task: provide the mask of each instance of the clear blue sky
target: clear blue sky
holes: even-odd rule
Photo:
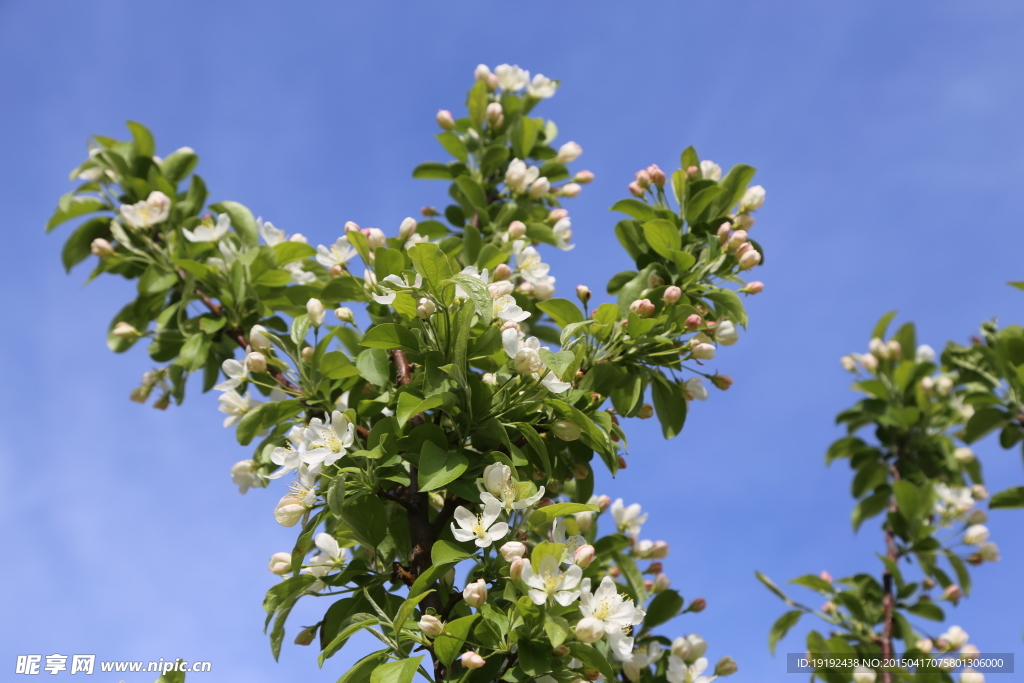
[[[0,5],[0,185],[6,230],[2,278],[0,514],[4,522],[0,601],[0,671],[13,666],[15,654],[94,653],[101,659],[210,659],[216,681],[334,681],[358,649],[356,643],[317,673],[314,650],[288,645],[275,665],[261,630],[267,557],[290,546],[295,533],[273,523],[274,491],[237,495],[227,469],[247,454],[221,426],[214,395],[191,394],[185,406],[162,413],[127,402],[127,394],[150,363],[141,353],[115,358],[103,344],[107,322],[131,292],[113,278],[82,287],[85,271],[66,277],[58,261],[63,235],[44,236],[42,228],[90,134],[124,135],[129,117],[151,126],[163,154],[185,144],[195,148],[214,199],[236,199],[279,226],[328,244],[348,220],[392,231],[423,204],[444,204],[444,185],[409,177],[418,161],[441,158],[433,118],[437,108],[459,109],[476,63],[514,63],[564,81],[543,112],[586,151],[580,161],[598,180],[571,204],[577,250],[548,254],[564,292],[581,281],[596,289],[629,263],[614,241],[610,212],[635,170],[653,162],[672,169],[686,144],[723,165],[753,163],[769,196],[754,232],[767,251],[764,294],[750,301],[751,330],[712,364],[737,378],[733,389],[695,407],[682,438],[664,443],[652,423],[633,424],[630,468],[602,490],[651,510],[644,536],[672,543],[666,571],[687,598],[705,596],[709,609],[674,621],[675,633],[701,632],[715,656],[733,654],[742,669],[733,681],[790,681],[783,657],[769,657],[766,631],[784,607],[752,578],[756,567],[781,581],[809,571],[877,571],[878,534],[869,524],[858,538],[850,530],[849,470],[823,467],[823,450],[839,434],[831,419],[854,399],[836,358],[865,348],[871,324],[887,309],[918,321],[922,338],[939,349],[947,339],[966,340],[983,318],[1024,322],[1024,296],[1002,284],[1024,276],[1019,228],[1024,142],[1020,121],[1024,95],[1024,6],[1016,2],[858,2],[445,3],[39,2],[7,0]],[[990,524],[1005,560],[977,571],[977,593],[951,614],[983,652],[1020,651],[1024,598],[1019,582],[1024,555],[1020,513],[1002,512]],[[990,480],[1024,484],[1020,454],[982,448]],[[316,610],[302,607],[293,623],[314,623]],[[802,639],[793,634],[779,651],[803,651]]]

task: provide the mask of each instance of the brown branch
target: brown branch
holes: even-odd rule
[[[895,599],[892,573],[887,565],[883,575],[883,630],[881,644],[883,660],[891,659],[894,652],[893,645],[893,636],[895,620]],[[885,529],[886,551],[886,556],[894,565],[899,559],[894,536],[891,526],[887,524]],[[892,677],[890,672],[882,671],[882,683],[892,683]],[[898,481],[900,477],[898,471],[894,465],[891,470],[894,481]],[[890,501],[889,511],[894,513],[897,509],[895,498]]]
[[[408,510],[412,510],[412,504],[407,500],[399,497],[387,491],[378,491],[377,495],[382,498],[399,504]]]
[[[397,349],[392,352],[391,357],[396,369],[396,385],[401,386],[408,385],[411,381],[411,370],[404,351]]]

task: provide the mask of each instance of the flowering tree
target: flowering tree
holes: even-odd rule
[[[747,317],[740,294],[757,294],[763,286],[740,278],[763,258],[748,232],[765,197],[750,166],[737,165],[727,174],[689,148],[671,177],[655,166],[640,171],[613,210],[624,215],[614,231],[636,267],[611,277],[606,290],[618,300],[591,308],[589,288],[576,287],[577,300],[554,297],[555,281],[538,248],[573,249],[570,216],[560,203],[579,194],[594,175],[567,168],[583,151],[574,141],[555,146],[556,125],[531,113],[559,84],[511,65],[477,68],[463,118],[440,110],[438,140],[453,160],[418,165],[413,177],[446,181],[452,204],[403,221],[395,235],[349,223],[333,244],[314,247],[228,200],[209,204],[194,152],[186,147],[160,159],[148,129],[130,122],[132,141],[94,136],[88,159],[71,173],[86,182],[62,198],[47,228],[92,213],[67,240],[63,256],[67,269],[95,254],[93,277],[108,273],[136,281],[139,293],[111,322],[107,344],[119,353],[145,338],[158,368],[147,371],[131,399],[161,408],[183,401],[188,375],[201,371],[203,390],[220,390],[220,409],[242,445],[256,444],[252,456],[231,468],[241,492],[295,478],[273,510],[277,523],[299,529],[293,550],[273,554],[269,569],[281,578],[264,601],[273,655],[279,654],[289,613],[300,598],[327,597],[322,620],[299,631],[297,644],[319,643],[321,665],[360,630],[376,636],[381,648],[363,657],[340,680],[408,682],[418,673],[434,681],[627,679],[693,683],[732,673],[737,665],[726,656],[708,674],[705,642],[696,634],[669,640],[652,630],[680,613],[702,611],[703,599],[686,603],[661,570],[668,544],[641,539],[642,508],[593,493],[595,462],[615,473],[625,466],[626,436],[619,418],[658,418],[666,439],[681,432],[690,400],[708,398],[703,379],[724,391],[733,380],[704,370],[719,346],[735,343]],[[366,307],[358,316],[345,303]]]
[[[857,377],[853,388],[866,397],[836,418],[849,432],[830,446],[825,462],[846,459],[855,473],[851,491],[857,502],[851,518],[855,530],[870,518],[882,515],[883,552],[877,577],[866,572],[835,580],[826,572],[804,575],[790,582],[817,592],[827,600],[819,610],[794,601],[761,573],[758,578],[793,609],[782,615],[771,629],[769,644],[772,649],[804,615],[814,615],[829,625],[829,639],[813,629],[807,637],[807,651],[823,659],[880,654],[883,661],[903,652],[909,660],[936,659],[936,666],[883,666],[877,670],[864,666],[822,666],[813,675],[831,683],[893,681],[951,681],[950,671],[961,667],[960,683],[983,683],[985,677],[969,665],[980,655],[962,627],[928,627],[927,621],[944,622],[946,614],[937,602],[958,603],[971,590],[971,568],[999,560],[999,550],[985,525],[989,515],[977,505],[989,498],[979,460],[969,445],[998,429],[1000,444],[1007,449],[1022,441],[1021,371],[1024,366],[1024,329],[1014,325],[999,331],[995,323],[986,323],[969,348],[950,342],[939,360],[931,346],[917,346],[914,324],[906,324],[886,341],[886,332],[895,313],[886,314],[875,328],[866,354],[843,356],[842,366]],[[1024,488],[1018,487],[991,496],[990,509],[1024,507]],[[858,435],[870,428],[869,436]]]

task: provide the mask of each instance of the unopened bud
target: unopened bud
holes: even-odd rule
[[[115,253],[111,244],[108,240],[101,238],[96,238],[91,243],[90,250],[93,255],[103,259],[113,255]]]
[[[570,651],[568,647],[564,645],[560,645],[553,649],[553,655],[560,658],[568,655]]]
[[[654,304],[648,299],[641,299],[633,301],[630,305],[629,310],[642,318],[646,318],[651,316],[655,312],[656,308]]]
[[[690,604],[690,605],[687,611],[697,613],[704,611],[706,609],[707,603],[706,599],[699,597]]]
[[[434,638],[442,634],[444,630],[444,623],[434,615],[426,614],[419,620],[418,624],[421,631],[427,636],[431,638]]]
[[[700,315],[696,314],[691,314],[685,319],[685,324],[686,328],[690,330],[694,330],[698,329],[704,325],[704,320]]]
[[[887,348],[889,357],[895,360],[899,360],[901,356],[902,351],[901,346],[898,341],[894,340],[887,341]]]
[[[645,193],[643,189],[634,181],[628,185],[629,192],[634,196],[639,198],[643,197]]]
[[[668,589],[670,586],[670,579],[666,574],[661,573],[656,576],[652,586],[653,592],[658,593]]]
[[[542,197],[550,192],[550,181],[545,177],[541,177],[534,181],[529,188],[528,195],[532,198],[537,199]]]
[[[344,225],[344,229],[346,234],[355,231],[361,231],[360,226],[353,221],[347,221]]]
[[[291,572],[292,566],[292,562],[291,553],[283,552],[277,552],[270,559],[268,569],[272,573],[279,576],[283,576]]]
[[[706,343],[698,343],[691,348],[690,352],[692,357],[698,360],[710,360],[714,358],[716,353],[716,349],[712,344]]]
[[[520,557],[518,558],[514,558],[510,563],[509,573],[511,578],[515,580],[520,580],[524,567],[530,562],[524,558]]]
[[[266,328],[260,325],[254,325],[251,329],[249,337],[249,344],[253,349],[265,352],[271,349],[271,343],[269,339],[266,335],[267,331]]]
[[[461,655],[460,661],[461,661],[463,667],[467,669],[478,669],[484,666],[486,662],[482,656],[473,651],[467,651]]]
[[[328,273],[330,277],[334,278],[341,277],[345,272],[344,267],[339,264],[333,264],[328,269]]]
[[[559,149],[556,157],[559,162],[564,163],[568,163],[574,161],[582,154],[583,150],[576,142],[571,141],[562,145]]]
[[[612,502],[609,495],[600,495],[594,503],[599,507],[600,512],[606,511],[610,506]]]
[[[527,546],[523,543],[516,541],[509,541],[500,547],[499,551],[507,563],[510,562],[515,558],[520,558],[524,557],[527,551]]]
[[[302,629],[293,641],[295,645],[305,646],[310,645],[316,637],[316,633],[319,627],[319,624]]]
[[[756,266],[760,263],[762,258],[760,253],[753,249],[742,253],[739,258],[739,265],[741,270],[748,270]],[[749,242],[744,244],[749,246]]]
[[[686,174],[688,178],[697,178],[700,174],[700,169],[696,166],[689,166],[686,170]]]
[[[651,178],[649,174],[645,168],[635,173],[635,181],[637,185],[641,188],[645,189],[651,186]]]
[[[310,346],[305,346],[301,351],[301,359],[303,363],[309,363],[312,361],[315,354],[315,349]]]
[[[493,373],[484,373],[481,378],[484,383],[490,386],[498,386],[498,380],[497,376]]]
[[[463,591],[463,597],[466,603],[473,607],[479,607],[485,603],[487,598],[487,588],[486,583],[483,579],[480,579],[467,585]]]
[[[579,195],[582,190],[582,187],[579,183],[571,182],[564,185],[558,190],[558,194],[569,198],[573,198]]]
[[[265,356],[261,353],[257,351],[252,351],[247,355],[246,360],[248,367],[252,372],[261,373],[266,372],[267,364]]]
[[[596,550],[592,545],[586,544],[576,549],[574,556],[574,563],[581,568],[585,569],[590,566],[595,556]]]
[[[648,419],[654,416],[654,409],[652,405],[648,403],[644,403],[641,407],[636,416],[641,419]]]
[[[934,644],[932,640],[928,638],[923,638],[916,641],[915,648],[923,652],[930,652],[934,648]]]
[[[954,584],[946,587],[943,593],[943,599],[951,602],[956,603],[963,597],[963,591],[958,585]]]
[[[428,218],[433,217],[440,215],[436,208],[429,206],[423,206],[420,211],[421,215]]]
[[[416,220],[411,217],[406,217],[401,223],[399,229],[399,236],[401,240],[405,241],[411,238],[416,233],[418,225]]]
[[[430,298],[423,297],[418,300],[416,311],[418,317],[425,320],[431,316],[436,310],[436,305]]]
[[[360,231],[366,237],[368,245],[371,250],[387,246],[386,245],[386,237],[381,229],[375,228],[367,228]]]
[[[833,578],[829,572],[823,570],[819,575],[820,578],[830,584],[833,582]]]
[[[452,114],[449,110],[442,110],[437,111],[436,120],[440,127],[446,130],[451,130],[454,126],[454,120]]]
[[[727,676],[736,673],[738,670],[738,664],[730,657],[726,656],[719,660],[719,661],[716,665],[714,672],[716,676]]]
[[[665,282],[664,278],[660,274],[656,272],[651,272],[648,277],[648,281],[647,285],[649,289],[654,289],[663,286]]]
[[[152,386],[140,386],[132,389],[129,396],[131,401],[139,403],[144,403],[148,400],[152,390]]]
[[[575,174],[573,178],[573,182],[583,185],[591,183],[594,179],[594,173],[588,170],[584,170]]]
[[[495,267],[491,278],[496,281],[507,280],[511,276],[512,272],[511,268],[506,263],[502,263]]]
[[[955,449],[954,456],[957,461],[962,464],[967,464],[973,462],[975,459],[975,455],[972,449],[965,447],[960,447]]]
[[[578,641],[585,643],[593,643],[600,639],[604,634],[604,623],[600,620],[594,617],[583,617],[577,624],[575,628],[575,634]]]
[[[490,102],[485,109],[485,117],[492,127],[499,127],[504,123],[503,109],[501,104],[497,102]]]
[[[140,332],[135,327],[129,323],[124,321],[120,321],[115,324],[112,330],[112,334],[116,337],[123,339],[131,340],[140,336]]]
[[[658,187],[663,187],[666,182],[666,174],[655,164],[651,164],[646,170],[651,182]]]
[[[733,385],[734,381],[732,377],[728,375],[717,374],[710,377],[710,380],[713,385],[720,390],[726,391]]]
[[[346,307],[339,307],[335,309],[334,313],[336,317],[339,321],[344,322],[350,323],[354,321],[354,313],[350,308]]]
[[[510,239],[517,239],[526,235],[526,225],[520,221],[512,221],[508,227],[508,235]]]
[[[618,456],[618,465],[619,469],[626,469],[628,468],[628,464],[626,460],[622,455]]]
[[[760,281],[754,281],[749,283],[744,287],[739,290],[740,291],[749,294],[757,294],[762,292],[764,288],[764,283]]]
[[[576,479],[585,479],[590,476],[591,470],[588,464],[583,463],[579,463],[572,466],[572,477]]]
[[[672,285],[667,288],[663,294],[663,301],[668,305],[674,304],[679,301],[682,295],[681,289],[677,286]]]
[[[576,288],[576,293],[578,298],[585,304],[590,300],[592,295],[590,290],[587,286],[583,285],[578,285]]]
[[[306,308],[310,323],[315,327],[319,327],[323,324],[325,316],[325,309],[323,303],[318,299],[312,298],[307,301]]]

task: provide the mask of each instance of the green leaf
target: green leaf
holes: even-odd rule
[[[175,151],[165,157],[158,165],[162,176],[175,185],[193,171],[199,160],[199,157],[193,153],[180,151]]]
[[[92,197],[72,196],[66,202],[62,202],[63,208],[58,208],[51,217],[46,225],[46,232],[49,232],[59,225],[71,219],[85,214],[108,209],[108,207],[99,199]]]
[[[413,333],[406,327],[392,323],[384,323],[374,327],[367,331],[360,343],[364,347],[388,350],[393,349],[400,349],[411,352],[419,352],[419,342]]]
[[[331,513],[335,516],[340,518],[345,499],[345,478],[343,474],[340,474],[332,479],[327,491],[325,498],[326,502]]]
[[[759,571],[755,571],[755,575],[757,579],[778,597],[788,604],[793,604],[792,600],[769,578]]]
[[[586,666],[596,670],[603,674],[607,681],[614,681],[618,680],[615,670],[611,666],[606,658],[595,648],[589,645],[578,642],[572,642],[567,644],[571,655]]]
[[[483,187],[469,176],[460,176],[454,180],[459,188],[473,207],[483,212],[483,218],[486,219],[487,199]]]
[[[375,550],[381,543],[387,534],[387,516],[384,504],[377,496],[365,494],[346,500],[342,508],[342,519],[351,530],[356,538],[363,546]]]
[[[895,497],[897,502],[897,506],[900,512],[908,521],[916,518],[925,500],[918,487],[908,480],[902,479],[893,483]]]
[[[468,152],[465,145],[457,134],[451,131],[444,131],[436,136],[443,147],[453,156],[462,162],[466,162],[468,156]]]
[[[513,148],[513,152],[518,159],[525,160],[530,156],[535,145],[543,124],[542,120],[534,118],[522,116],[514,123],[511,135]]]
[[[777,644],[796,624],[805,612],[798,610],[794,610],[785,613],[775,622],[771,628],[769,636],[769,646],[770,652],[774,655]]]
[[[242,204],[232,201],[224,201],[209,205],[210,210],[219,214],[226,213],[230,218],[233,226],[245,245],[253,248],[257,246],[259,237],[256,222],[250,210]]]
[[[703,296],[718,305],[715,307],[729,319],[742,326],[747,327],[748,319],[744,306],[740,298],[734,291],[726,289],[720,289],[707,293]]]
[[[489,325],[493,319],[494,306],[486,285],[478,278],[471,275],[459,273],[453,276],[450,281],[459,285],[462,289],[468,293],[483,324]]]
[[[725,189],[716,201],[717,213],[724,213],[734,207],[742,197],[749,183],[755,175],[756,169],[750,166],[737,163],[719,183]]]
[[[178,282],[178,274],[164,270],[154,264],[149,266],[139,279],[138,284],[139,292],[143,294],[159,294],[165,291]]]
[[[426,441],[420,454],[419,479],[419,492],[430,491],[443,487],[456,479],[464,473],[468,467],[468,460],[465,455],[454,451],[448,451],[437,446],[432,441]]]
[[[269,269],[260,274],[253,282],[254,285],[266,287],[280,287],[289,285],[292,281],[292,276],[290,272],[284,269]]]
[[[666,622],[680,614],[684,604],[684,600],[677,591],[670,589],[657,593],[646,609],[646,615],[643,622],[643,629],[646,633],[653,628]]]
[[[423,242],[409,248],[407,252],[412,260],[416,271],[425,279],[433,293],[440,298],[442,289],[446,286],[445,281],[451,279],[455,274],[447,257],[438,245],[430,242]]]
[[[651,387],[654,406],[661,426],[664,438],[669,439],[673,438],[681,432],[685,423],[688,405],[679,386],[667,379],[659,373],[652,373],[652,380]]]
[[[346,354],[341,351],[332,351],[323,355],[320,360],[319,367],[321,374],[328,379],[342,379],[360,374],[359,368],[353,364]]]
[[[284,241],[273,246],[277,265],[281,266],[288,263],[312,257],[316,254],[316,249],[310,245],[298,242]]]
[[[413,178],[420,179],[435,179],[452,180],[452,172],[448,165],[440,162],[424,162],[415,167],[412,174]]]
[[[1020,486],[1007,489],[992,496],[989,505],[989,509],[1007,509],[1020,508],[1024,507],[1024,486]]]
[[[886,335],[886,332],[890,323],[897,313],[897,310],[886,312],[878,322],[872,332],[872,338],[884,339]]]
[[[396,414],[399,426],[404,426],[412,416],[443,406],[454,406],[455,396],[448,392],[442,392],[423,399],[409,393],[404,393],[399,396],[398,409]]]
[[[477,128],[482,128],[485,119],[486,109],[489,97],[489,92],[485,80],[481,80],[476,82],[470,91],[467,104],[471,123]]]
[[[728,190],[721,185],[712,185],[699,190],[692,196],[687,198],[685,205],[685,216],[687,221],[692,224],[698,220],[706,209],[714,202],[719,199],[728,194]]]
[[[597,512],[601,509],[594,505],[575,503],[558,503],[537,509],[529,516],[529,522],[532,527],[537,528],[542,526],[550,522],[556,518],[580,512]]]
[[[98,238],[110,238],[110,217],[102,217],[95,217],[82,223],[66,241],[62,251],[62,261],[66,271],[70,272],[73,267],[91,255],[91,243]]]
[[[643,604],[647,598],[647,591],[643,576],[632,557],[616,552],[611,554],[614,562],[628,582],[636,597],[637,604]]]
[[[908,612],[917,616],[936,621],[944,621],[944,612],[939,606],[932,602],[919,602],[906,608]]]
[[[452,541],[442,539],[434,542],[431,549],[431,561],[433,565],[450,564],[454,564],[460,561],[474,557],[473,552],[467,551],[466,548],[471,547],[467,544],[462,544]]]
[[[374,669],[370,677],[370,683],[411,683],[417,672],[420,663],[424,656],[412,657],[391,662],[381,665]]]
[[[584,321],[584,317],[577,305],[568,299],[560,298],[552,298],[538,303],[537,307],[544,312],[548,314],[559,327],[565,329],[569,324],[578,323]]]
[[[696,257],[688,252],[676,250],[671,251],[671,258],[675,263],[680,273],[686,273],[696,262]]]
[[[681,249],[681,232],[674,222],[666,219],[653,219],[642,224],[645,239],[653,250],[664,258],[672,258],[672,252]]]
[[[998,408],[987,406],[977,409],[968,421],[963,434],[963,441],[969,444],[977,441],[996,429],[1004,427],[1011,419],[1007,413]]]
[[[561,351],[557,353],[553,353],[549,350],[545,348],[540,348],[539,353],[540,357],[544,363],[559,379],[563,379],[566,371],[575,361],[575,354],[571,351]]]
[[[461,654],[463,645],[472,627],[480,615],[476,614],[449,621],[445,626],[445,633],[437,637],[434,642],[434,650],[441,662],[448,666]]]
[[[127,126],[132,134],[133,140],[134,154],[145,157],[152,157],[155,153],[155,142],[152,133],[142,124],[132,121],[128,121]]]
[[[889,506],[890,502],[890,492],[887,488],[881,490],[859,502],[856,506],[851,516],[851,520],[855,530],[858,530],[861,524],[868,519],[879,514]]]
[[[292,321],[290,328],[290,338],[300,348],[304,345],[311,323],[308,314],[304,313],[295,317]]]
[[[362,377],[375,386],[384,386],[389,382],[390,374],[390,364],[387,352],[381,349],[371,348],[360,353],[356,359],[356,365]]]
[[[640,221],[649,221],[657,218],[657,214],[653,207],[638,199],[623,199],[615,203],[609,210],[624,213]]]
[[[379,666],[381,662],[386,661],[389,653],[389,649],[383,649],[376,652],[372,653],[361,659],[349,669],[338,679],[337,683],[369,683],[373,671]]]

